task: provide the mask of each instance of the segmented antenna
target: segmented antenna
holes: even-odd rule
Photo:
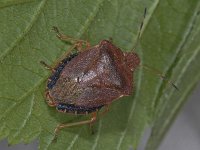
[[[140,39],[141,33],[143,27],[145,16],[146,18],[147,8],[145,8],[143,18],[141,23],[140,26],[138,34],[136,41],[132,50],[133,52],[135,50],[138,44]]]
[[[155,73],[157,75],[164,80],[166,80],[168,84],[172,85],[177,91],[179,91],[178,87],[170,80],[159,71],[153,68],[146,65],[139,65],[145,69]],[[139,31],[138,34],[136,41],[132,50],[133,51],[135,50],[138,44],[140,39],[141,33],[143,26],[147,11],[147,8],[145,8],[144,13],[141,24],[140,25]]]
[[[166,80],[168,84],[172,85],[178,92],[179,90],[179,88],[170,80],[166,78],[168,77],[165,76],[159,71],[153,68],[146,65],[141,65],[141,67],[143,67],[145,69],[153,72],[164,80]]]

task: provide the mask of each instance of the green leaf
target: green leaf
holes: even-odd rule
[[[198,68],[200,67],[199,61],[200,57],[200,47],[199,43],[200,37],[200,22],[199,17],[200,2],[196,2],[182,1],[180,6],[184,6],[184,9],[179,8],[178,2],[168,3],[166,2],[160,5],[160,6],[155,13],[157,16],[161,12],[167,14],[167,10],[168,9],[164,10],[168,4],[169,8],[173,6],[176,11],[168,17],[173,16],[177,16],[174,14],[181,12],[182,17],[174,17],[174,21],[171,21],[175,29],[179,32],[170,31],[175,33],[175,38],[172,43],[170,47],[175,49],[173,58],[170,65],[166,68],[166,72],[174,79],[176,79],[177,84],[181,91],[176,92],[170,91],[164,87],[163,82],[160,86],[159,94],[156,95],[154,105],[155,109],[154,114],[155,112],[155,118],[153,123],[151,135],[150,135],[147,146],[146,145],[146,150],[155,150],[159,145],[168,129],[173,122],[176,116],[183,105],[187,99],[190,93],[194,88],[196,84],[200,81],[200,73]],[[162,20],[164,23],[169,21],[167,18]],[[157,22],[162,22],[159,18]],[[168,29],[165,25],[163,28]],[[179,24],[173,24],[177,22]]]
[[[49,0],[21,1],[10,0],[0,3],[0,25],[1,29],[0,36],[0,76],[1,80],[0,85],[0,139],[7,138],[10,144],[16,144],[20,142],[28,143],[37,138],[40,142],[39,146],[41,150],[48,149],[110,149],[128,149],[137,147],[144,129],[149,125],[153,126],[147,149],[150,150],[158,146],[164,134],[173,120],[180,108],[184,103],[191,91],[200,79],[199,63],[200,53],[199,37],[200,31],[199,26],[200,22],[198,10],[200,9],[200,2],[185,0],[180,1],[164,0],[139,1],[135,0],[58,0]],[[93,46],[103,39],[113,38],[113,42],[119,47],[125,51],[130,51],[134,45],[145,6],[148,10],[141,38],[141,43],[135,51],[139,54],[143,64],[147,64],[156,68],[162,72],[180,88],[178,92],[168,84],[160,79],[152,72],[145,71],[141,67],[135,74],[135,92],[133,96],[122,98],[113,103],[110,109],[110,112],[98,120],[94,127],[96,131],[95,135],[91,135],[88,126],[84,126],[65,129],[61,131],[56,143],[52,141],[54,137],[54,129],[59,123],[79,121],[87,118],[90,116],[76,116],[58,113],[55,108],[51,108],[46,104],[44,96],[45,84],[50,73],[41,66],[38,61],[42,60],[53,65],[69,47],[69,45],[60,41],[55,37],[55,33],[51,32],[52,26],[57,26],[66,34],[76,38],[85,39],[89,40]]]

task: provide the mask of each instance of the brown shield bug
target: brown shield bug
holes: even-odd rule
[[[119,48],[114,45],[110,40],[102,40],[96,45],[92,47],[90,45],[87,41],[79,40],[66,36],[60,33],[57,27],[53,27],[53,30],[57,33],[57,37],[62,40],[72,43],[72,46],[58,63],[53,67],[49,66],[41,60],[41,62],[45,67],[52,71],[52,75],[48,78],[45,95],[48,105],[55,107],[60,112],[68,113],[85,115],[86,114],[91,114],[91,119],[72,123],[62,124],[58,125],[54,132],[57,133],[62,128],[86,124],[92,125],[97,119],[97,113],[102,107],[106,107],[105,111],[101,112],[101,115],[108,111],[108,106],[115,100],[121,97],[126,96],[132,95],[133,89],[133,74],[135,70],[140,64],[140,59],[136,53],[132,51],[130,52],[124,52]],[[142,21],[139,32],[137,40],[135,46],[136,46],[140,37],[140,33],[143,25],[143,21]],[[167,79],[160,73],[156,71],[154,72],[164,79]],[[147,69],[153,70],[148,67],[143,66]],[[146,10],[145,8],[144,19],[146,14]],[[73,50],[76,50],[76,53],[72,53]],[[175,87],[176,87],[173,83],[169,81]]]

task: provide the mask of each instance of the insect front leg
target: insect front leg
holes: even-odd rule
[[[82,51],[90,47],[90,43],[87,41],[73,38],[69,36],[65,35],[61,33],[60,32],[58,28],[54,26],[53,26],[52,30],[56,32],[58,38],[63,41],[68,42],[74,45],[76,46],[74,47],[76,47],[78,51]],[[83,48],[84,47],[86,48]]]

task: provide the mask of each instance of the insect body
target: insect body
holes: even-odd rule
[[[58,28],[53,27],[54,31],[57,33],[57,37],[62,40],[70,42],[73,44],[69,51],[65,54],[63,59],[54,67],[49,66],[41,60],[41,63],[46,67],[52,71],[52,75],[48,79],[45,93],[47,102],[49,106],[55,107],[58,111],[66,113],[79,114],[91,114],[91,118],[83,121],[58,125],[55,131],[56,135],[60,129],[67,127],[75,126],[84,124],[88,124],[92,125],[96,121],[97,113],[103,106],[107,109],[100,114],[104,114],[108,110],[108,106],[115,100],[121,97],[131,95],[133,91],[133,74],[135,70],[140,64],[140,60],[137,54],[133,51],[129,52],[124,52],[113,44],[110,40],[103,40],[95,46],[91,47],[89,43],[86,41],[74,39],[70,37],[64,35],[59,32]],[[143,24],[142,21],[140,28],[137,40],[138,41]],[[158,72],[156,72],[161,78],[166,79],[163,75]],[[78,51],[75,54],[70,52],[75,49]],[[176,88],[176,87],[172,82],[168,81],[169,82]],[[86,47],[82,48],[84,44]],[[148,69],[153,70],[147,67],[145,67]],[[146,14],[146,8],[145,11]]]
[[[122,52],[119,48],[112,44],[112,42],[108,40],[102,40],[98,45],[91,47],[89,45],[86,41],[79,40],[75,40],[74,39],[75,43],[70,50],[77,49],[77,53],[66,54],[62,60],[53,68],[49,66],[42,61],[41,63],[45,66],[52,71],[52,75],[48,79],[45,93],[47,102],[49,106],[57,107],[55,108],[61,112],[77,114],[87,114],[91,113],[92,115],[91,119],[74,123],[62,124],[55,129],[57,133],[61,128],[78,125],[85,124],[92,124],[96,119],[98,109],[99,111],[102,107],[106,107],[106,110],[102,113],[104,113],[108,110],[108,106],[115,100],[123,96],[127,96],[132,94],[133,90],[133,74],[134,70],[139,66],[140,60],[138,56],[135,52]],[[62,40],[69,40],[69,37],[63,35],[59,33],[58,29],[55,26],[54,29],[57,32],[57,36]],[[82,44],[88,45],[85,49],[82,49]]]
[[[139,65],[140,60],[136,53],[132,52],[123,52],[109,41],[103,40],[97,45],[93,47],[89,48],[78,54],[72,54],[68,57],[61,61],[61,63],[54,69],[54,73],[50,76],[48,81],[47,86],[46,94],[50,105],[54,105],[59,111],[80,114],[90,113],[95,111],[105,105],[109,105],[113,101],[120,97],[124,96],[131,95],[133,90],[133,72],[135,68]]]
[[[110,40],[103,40],[95,46],[91,47],[87,41],[79,40],[64,35],[60,33],[57,27],[53,27],[53,29],[57,34],[57,36],[60,40],[65,41],[72,43],[72,46],[63,57],[55,67],[51,67],[41,60],[41,62],[46,68],[52,71],[52,75],[48,78],[45,95],[48,105],[56,108],[60,112],[76,114],[92,114],[90,119],[78,122],[63,124],[59,124],[55,130],[55,135],[61,129],[67,127],[75,126],[85,124],[90,124],[90,126],[96,121],[97,117],[97,113],[103,106],[105,109],[100,115],[106,114],[104,113],[108,111],[108,106],[115,100],[121,97],[131,95],[133,91],[133,73],[138,66],[140,62],[138,55],[134,51],[128,52],[124,52],[113,44]],[[140,28],[137,40],[138,41],[143,24],[142,21]],[[75,53],[71,53],[74,49],[78,51]],[[144,18],[146,13],[146,9],[145,8]],[[82,46],[85,45],[85,48]]]

